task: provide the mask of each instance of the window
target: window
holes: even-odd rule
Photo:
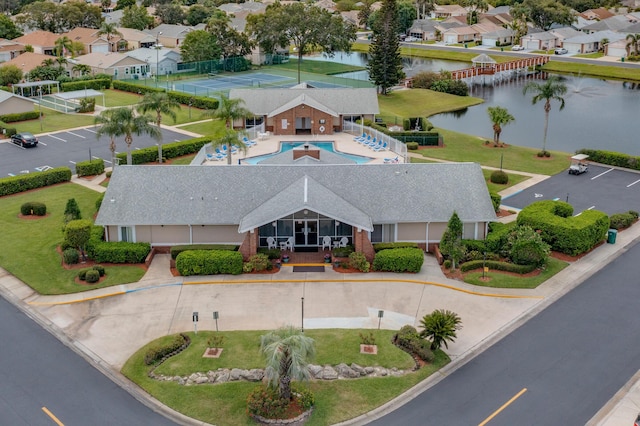
[[[119,241],[128,242],[135,242],[135,238],[133,228],[131,227],[119,227]]]

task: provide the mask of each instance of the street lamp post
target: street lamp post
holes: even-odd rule
[[[163,34],[162,33],[161,31],[157,34],[156,38],[156,42],[155,46],[156,52],[156,88],[158,87],[159,71],[159,51],[162,47],[162,46],[159,42],[159,36]]]

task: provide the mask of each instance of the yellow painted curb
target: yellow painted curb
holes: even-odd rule
[[[119,292],[110,293],[98,296],[89,297],[81,299],[74,300],[62,302],[28,302],[29,305],[36,306],[62,305],[78,303],[93,300],[126,294],[127,292],[121,291]]]

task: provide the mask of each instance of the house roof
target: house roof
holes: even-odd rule
[[[179,61],[181,57],[179,53],[172,49],[163,47],[159,49],[151,48],[140,48],[126,52],[125,55],[139,60],[151,64],[155,64],[156,61],[161,62],[168,58],[169,59],[175,61]]]
[[[379,114],[378,101],[375,88],[352,88],[322,89],[308,88],[304,89],[288,88],[267,88],[265,89],[232,89],[229,93],[230,98],[242,98],[247,109],[257,115],[267,115],[303,95],[305,99],[304,103],[310,106],[312,102],[320,105],[338,115]]]
[[[483,37],[491,38],[492,37],[498,38],[505,37],[511,37],[515,35],[515,31],[511,29],[507,28],[501,28],[501,29],[483,34]]]
[[[579,31],[572,27],[561,27],[563,28],[558,28],[550,30],[549,32],[561,39],[564,39],[581,35],[583,33]]]
[[[624,29],[628,27],[633,24],[627,17],[619,15],[592,23],[581,28],[582,31],[601,31],[606,30],[619,31]]]
[[[26,102],[31,102],[29,103],[35,104],[35,100],[31,99],[15,94],[2,90],[0,90],[0,103],[4,102],[9,99],[14,98],[16,98]]]
[[[554,40],[558,38],[557,36],[549,31],[545,32],[542,32],[530,34],[526,34],[525,38],[531,40]]]
[[[147,64],[145,62],[128,56],[121,53],[113,52],[94,52],[77,57],[69,62],[75,62],[89,66],[104,69],[116,66],[137,65]]]
[[[61,35],[62,36],[66,36],[73,41],[81,42],[85,44],[108,43],[107,36],[106,34],[102,35],[98,35],[99,30],[90,28],[76,27],[70,31]],[[111,41],[112,43],[116,42],[120,40],[120,36],[111,33]]]
[[[317,110],[322,111],[332,116],[337,117],[340,115],[330,108],[320,103],[304,92],[297,97],[288,102],[280,107],[274,110],[267,115],[268,117],[272,117],[294,108],[301,105],[307,105]]]
[[[594,33],[586,34],[581,34],[575,37],[568,38],[564,40],[564,44],[579,44],[600,42],[604,39],[608,39],[610,42],[619,40],[623,39],[627,36],[624,34],[612,31],[599,31]]]
[[[281,165],[196,167],[192,166],[157,167],[153,166],[120,166],[115,168],[96,220],[97,225],[238,225],[240,230],[275,220],[287,212],[310,209],[364,229],[371,229],[371,224],[410,222],[447,222],[455,209],[463,222],[490,221],[496,218],[480,166],[475,163],[439,163],[409,164],[324,165]]]
[[[55,47],[55,41],[62,36],[61,35],[46,31],[37,30],[14,39],[14,41],[21,44],[42,47]]]
[[[453,5],[435,5],[435,7],[434,12],[438,14],[456,14],[464,16],[468,15],[467,14],[467,10],[463,7],[459,5],[455,4]]]
[[[460,35],[471,34],[478,34],[479,32],[478,30],[473,27],[469,26],[465,26],[461,27],[456,27],[450,28],[445,31],[444,30],[444,34],[456,34]]]
[[[436,22],[430,19],[417,19],[415,20],[414,20],[410,30],[413,31],[420,30],[418,31],[431,32],[435,32],[436,24]]]
[[[25,73],[29,72],[38,66],[42,65],[43,61],[47,59],[53,59],[54,57],[47,55],[31,52],[25,52],[10,60],[3,63],[2,65],[15,65]]]
[[[486,54],[485,55],[484,53],[477,56],[472,59],[472,63],[477,63],[484,64],[488,63],[492,64],[496,64],[496,61],[492,58]]]
[[[170,38],[184,38],[190,32],[194,30],[194,28],[189,26],[172,24],[161,24],[156,27],[148,30],[143,31],[150,34],[154,37],[160,36]]]
[[[156,39],[151,35],[142,31],[135,29],[120,27],[116,29],[121,33],[124,40],[130,41],[134,41],[144,43],[155,43]]]

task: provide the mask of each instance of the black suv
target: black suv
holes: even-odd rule
[[[12,143],[19,145],[23,147],[31,146],[32,147],[36,147],[38,143],[38,139],[32,134],[28,132],[22,132],[24,133],[19,133],[12,136],[11,139]]]

